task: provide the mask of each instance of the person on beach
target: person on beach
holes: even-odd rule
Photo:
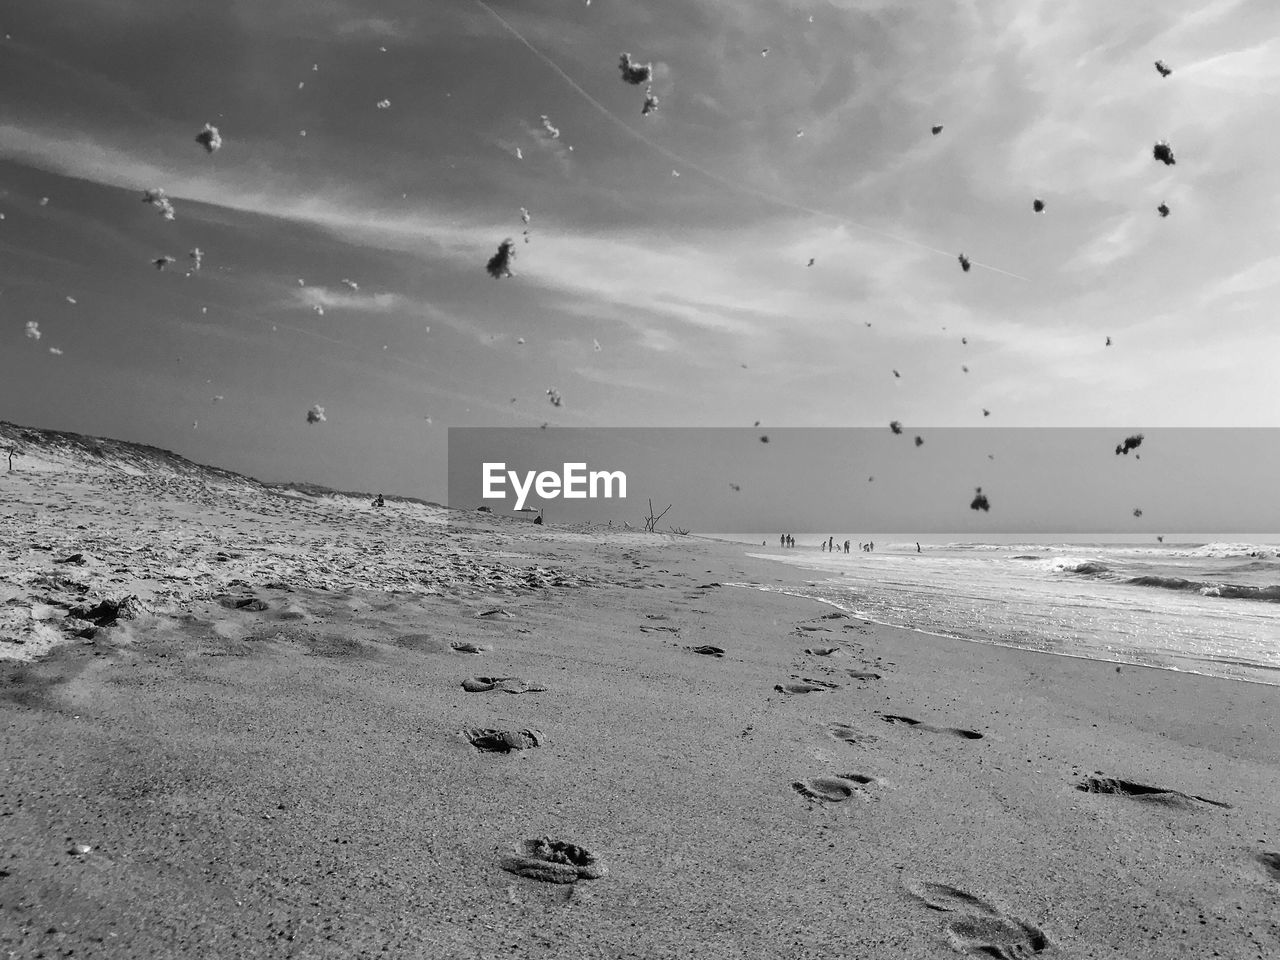
[[[917,549],[917,553],[922,553],[921,546],[919,542],[916,543]]]
[[[373,500],[372,505],[375,508],[383,508],[385,505],[385,501],[383,496],[380,492]]]
[[[846,539],[843,545],[843,551],[845,555],[849,554],[850,550],[850,540]]]

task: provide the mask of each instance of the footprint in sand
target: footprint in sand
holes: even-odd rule
[[[1255,857],[1272,879],[1280,881],[1280,853],[1268,852],[1262,852]]]
[[[904,884],[907,891],[931,909],[958,915],[948,920],[944,928],[951,946],[957,951],[1002,960],[1019,960],[1046,952],[1050,945],[1047,936],[1036,927],[1005,915],[986,902],[962,890],[945,884],[909,879]]]
[[[471,654],[481,654],[492,649],[490,645],[486,644],[480,644],[469,642],[454,641],[450,643],[450,647],[457,652]]]
[[[869,734],[864,733],[851,725],[837,722],[829,724],[827,728],[827,734],[832,738],[853,745],[876,742],[879,738]]]
[[[815,647],[813,648],[806,648],[804,651],[805,654],[822,657],[827,657],[841,653],[840,648],[836,647]]]
[[[881,675],[870,671],[847,669],[846,673],[852,678],[860,680],[877,680],[881,679]]]
[[[1230,809],[1230,804],[1195,795],[1191,795],[1167,788],[1154,787],[1116,778],[1092,777],[1083,778],[1076,788],[1080,792],[1119,795],[1146,801],[1184,807],[1193,806],[1195,801],[1223,808]]]
[[[597,855],[577,845],[544,837],[518,842],[515,848],[515,855],[506,857],[500,863],[501,868],[520,876],[552,883],[574,883],[581,879],[599,879],[607,874],[607,868]]]
[[[881,719],[892,724],[901,724],[913,727],[923,731],[950,735],[972,740],[984,739],[984,735],[975,731],[960,728],[940,727],[924,723],[916,719],[901,715],[881,714]]]
[[[827,803],[841,802],[857,797],[861,799],[870,799],[870,794],[861,786],[878,782],[876,778],[856,773],[848,773],[835,776],[820,776],[792,782],[791,787],[796,793],[810,800]]]
[[[944,884],[914,879],[909,879],[904,882],[905,889],[928,907],[943,912],[953,912],[964,911],[986,916],[996,916],[996,911],[982,900],[957,888]]]
[[[795,695],[826,691],[839,688],[837,684],[806,678],[796,681],[792,681],[775,685],[775,691],[791,695]]]
[[[1050,945],[1044,933],[1034,926],[1009,918],[964,916],[948,921],[945,928],[949,941],[955,950],[980,956],[993,957],[999,960],[1018,960],[1045,952]]]
[[[513,694],[543,692],[548,688],[516,677],[472,677],[462,682],[463,689],[468,692],[486,692],[496,689]]]
[[[532,729],[510,730],[502,730],[478,728],[468,728],[460,731],[472,745],[483,752],[496,752],[507,753],[540,747],[543,738],[540,732]]]
[[[718,658],[722,658],[725,652],[723,649],[712,645],[703,645],[696,647],[690,647],[691,652],[702,655]]]

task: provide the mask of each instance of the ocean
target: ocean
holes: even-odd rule
[[[736,534],[716,538],[766,545],[748,549],[748,555],[813,570],[815,578],[786,592],[816,598],[866,620],[945,636],[1066,655],[1280,685],[1280,537],[1210,541],[1168,536],[1164,542],[1124,542],[1123,538],[1091,535],[992,538],[998,542],[964,542],[935,537],[920,540],[904,535],[876,536],[874,552],[861,552],[854,538],[849,555],[822,552],[816,536],[802,537],[796,549],[779,549],[776,534]],[[781,589],[770,584],[751,584],[762,589]]]

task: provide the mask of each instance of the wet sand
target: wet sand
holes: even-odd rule
[[[1267,957],[1280,950],[1280,713],[1276,688],[971,644],[866,624],[810,601],[728,584],[798,584],[804,572],[744,557],[740,546],[612,531],[566,531],[393,501],[379,513],[352,499],[293,497],[151,470],[139,477],[52,458],[4,478],[0,708],[5,780],[0,788],[0,949],[22,957],[681,957]],[[69,641],[66,614],[76,600],[137,595],[125,616]]]

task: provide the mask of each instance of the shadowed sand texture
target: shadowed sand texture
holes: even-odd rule
[[[529,522],[390,498],[377,511],[359,497],[270,487],[109,440],[97,455],[28,440],[0,504],[0,958],[566,958],[946,958],[1280,957],[1280,717],[1274,687],[1081,660],[882,627],[786,593],[805,571],[746,556],[742,546],[694,538]]]

